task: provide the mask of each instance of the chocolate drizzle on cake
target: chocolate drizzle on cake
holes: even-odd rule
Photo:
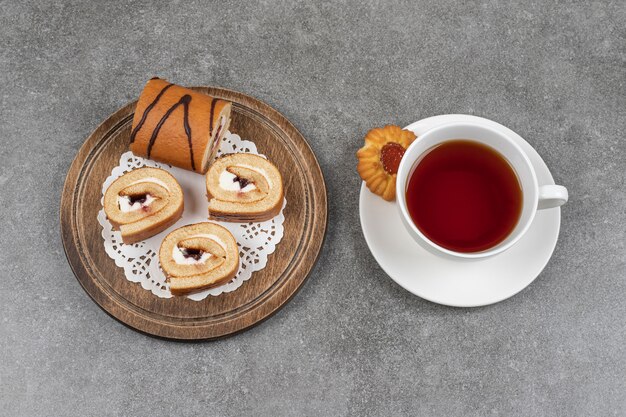
[[[211,103],[209,121],[209,134],[211,134],[212,136],[213,130],[213,121],[215,109],[218,99],[217,98],[213,98]]]
[[[165,122],[178,106],[183,105],[184,113],[183,123],[188,142],[190,153],[191,167],[195,172],[195,165],[193,153],[191,130],[189,123],[189,104],[192,98],[189,94],[185,94],[180,99],[180,100],[170,107],[160,120],[153,131],[147,148],[147,157],[150,158],[151,152],[157,138],[159,132]]]
[[[152,102],[148,105],[144,111],[140,120],[135,128],[131,133],[130,143],[133,143],[139,130],[141,129],[146,120],[148,115],[150,112],[158,102],[163,95],[173,84],[170,83],[163,88],[158,94]]]

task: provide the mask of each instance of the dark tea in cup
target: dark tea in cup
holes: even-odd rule
[[[406,201],[409,214],[416,227],[430,240],[441,247],[458,252],[467,253],[484,251],[494,247],[506,239],[515,228],[520,218],[523,202],[522,188],[516,172],[508,161],[493,148],[475,141],[459,139],[442,142],[430,149],[422,155],[409,179],[406,191]]]

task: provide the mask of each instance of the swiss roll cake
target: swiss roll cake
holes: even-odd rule
[[[143,167],[129,172],[116,179],[105,192],[104,201],[104,210],[108,219],[116,230],[120,231],[123,242],[129,244],[144,240],[164,230],[172,225],[182,216],[184,205],[182,189],[174,177],[163,169]]]
[[[235,238],[227,229],[217,224],[206,222],[185,226],[171,232],[162,242],[159,253],[159,259],[161,267],[170,283],[170,292],[175,295],[181,295],[199,291],[227,283],[236,275],[239,267],[239,251]]]
[[[209,199],[209,219],[236,222],[248,222],[269,220],[280,212],[284,199],[282,178],[280,173],[276,167],[264,158],[257,155],[240,153],[236,154],[230,154],[217,159],[208,170],[206,178],[207,195]]]
[[[131,130],[130,149],[136,155],[159,161],[185,169],[204,174],[215,156],[221,141],[230,124],[231,106],[230,102],[209,96],[168,82],[158,78],[152,78],[145,86],[139,98],[135,111]]]

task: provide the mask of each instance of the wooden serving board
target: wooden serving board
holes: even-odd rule
[[[241,93],[214,87],[193,87],[198,91],[233,102],[231,131],[255,142],[259,151],[276,164],[283,176],[287,202],[285,211],[284,236],[263,270],[257,272],[237,290],[197,301],[182,297],[162,299],[125,278],[124,273],[105,252],[97,213],[101,209],[102,185],[129,146],[131,126],[136,102],[128,104],[109,117],[87,138],[69,169],[62,194],[60,215],[62,239],[68,260],[78,280],[88,294],[108,313],[122,322],[140,331],[160,337],[176,339],[212,339],[227,336],[248,328],[269,317],[288,301],[304,283],[318,256],[325,236],[327,217],[327,201],[325,185],[320,167],[311,149],[304,138],[285,117],[265,103]]]

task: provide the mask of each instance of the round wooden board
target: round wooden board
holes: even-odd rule
[[[311,149],[304,138],[285,117],[265,103],[241,93],[214,87],[193,87],[198,91],[233,102],[231,131],[255,142],[259,151],[276,164],[283,176],[287,202],[285,211],[284,236],[263,270],[257,272],[237,290],[217,296],[210,296],[199,302],[183,297],[167,299],[158,298],[139,284],[128,281],[123,272],[105,252],[97,216],[101,206],[101,189],[104,181],[118,163],[120,155],[128,150],[132,120],[136,102],[128,104],[109,117],[88,137],[75,158],[68,172],[62,196],[60,214],[62,239],[68,260],[77,278],[87,293],[107,312],[124,323],[142,332],[165,338],[194,340],[219,338],[244,330],[269,317],[288,301],[304,283],[318,256],[325,236],[327,217],[326,189],[321,170]]]

